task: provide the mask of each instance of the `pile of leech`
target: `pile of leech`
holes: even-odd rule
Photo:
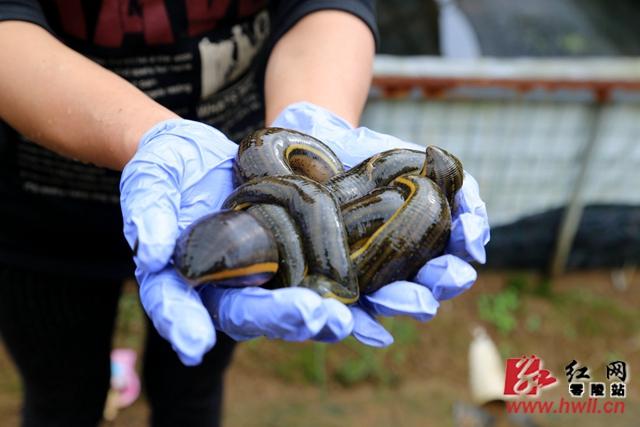
[[[454,155],[432,145],[424,151],[396,149],[377,154],[346,171],[337,156],[322,142],[306,134],[282,128],[265,128],[252,133],[240,143],[235,165],[235,176],[238,186],[225,201],[221,211],[201,218],[184,230],[177,242],[173,259],[178,272],[193,286],[205,283],[228,286],[263,286],[271,288],[297,286],[309,288],[321,295],[347,303],[355,303],[361,294],[370,293],[391,282],[412,278],[427,261],[442,254],[449,240],[454,196],[463,183],[463,165]]]

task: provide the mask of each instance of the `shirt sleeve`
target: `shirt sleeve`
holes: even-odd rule
[[[376,21],[375,4],[375,0],[282,0],[276,2],[273,7],[272,30],[272,34],[270,43],[271,47],[292,27],[301,19],[310,13],[322,10],[340,10],[353,14],[362,20],[370,29],[374,37],[377,47],[379,43],[379,36]]]
[[[38,25],[44,28],[50,32],[52,31],[48,24],[39,2],[35,0],[0,0],[0,21],[15,20],[30,22]]]

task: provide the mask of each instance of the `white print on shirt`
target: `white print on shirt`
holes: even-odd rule
[[[245,33],[242,25],[236,25],[232,27],[232,38],[213,43],[206,37],[202,39],[198,45],[201,59],[201,98],[204,99],[215,93],[229,82],[234,80],[246,72],[255,56],[269,34],[269,17],[268,12],[264,11],[256,15],[252,25],[253,40]]]

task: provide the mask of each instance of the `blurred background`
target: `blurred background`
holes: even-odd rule
[[[399,318],[385,321],[397,341],[389,349],[372,350],[349,340],[337,345],[284,343],[258,339],[240,345],[227,379],[225,422],[227,426],[470,426],[492,425],[565,426],[636,426],[640,417],[640,383],[634,377],[640,366],[640,273],[635,272],[640,260],[640,26],[640,2],[633,0],[403,0],[378,0],[381,41],[370,99],[363,118],[364,126],[424,145],[436,144],[456,154],[479,183],[492,226],[487,265],[480,268],[478,283],[468,293],[442,304],[437,318],[425,324]],[[487,383],[505,373],[492,370],[490,360],[469,358],[469,349],[478,326],[487,331],[502,359],[536,354],[559,380],[561,385],[543,393],[544,400],[568,398],[565,366],[574,359],[589,367],[593,380],[606,382],[605,369],[610,360],[625,360],[630,374],[624,414],[561,414],[533,415],[528,419],[487,421],[470,386],[470,365],[486,375]],[[134,284],[130,284],[121,303],[116,346],[140,349],[144,327]],[[0,347],[0,425],[17,425],[20,391],[16,373]],[[147,409],[142,398],[105,425],[132,426],[145,424]]]

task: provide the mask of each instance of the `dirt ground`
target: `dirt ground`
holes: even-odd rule
[[[472,329],[478,325],[484,326],[496,342],[504,358],[536,354],[559,380],[560,386],[542,392],[543,400],[569,399],[564,368],[573,358],[589,367],[592,380],[606,382],[605,365],[612,360],[626,360],[630,376],[624,414],[537,415],[533,418],[542,426],[635,426],[640,415],[640,382],[635,381],[634,371],[640,367],[640,273],[634,276],[628,271],[626,288],[613,286],[611,271],[572,273],[550,283],[532,274],[482,272],[474,288],[458,298],[443,303],[436,318],[424,325],[404,318],[385,322],[396,338],[396,343],[388,349],[372,350],[350,340],[334,345],[308,343],[297,344],[257,340],[240,345],[227,376],[224,424],[231,427],[238,426],[453,426],[452,407],[458,402],[468,403],[470,399],[468,380],[468,351]],[[11,362],[0,345],[0,426],[17,426],[21,391],[19,381]],[[140,348],[142,333],[142,315],[138,306],[134,287],[130,286],[121,302],[116,345]],[[137,403],[121,412],[115,422],[104,423],[105,426],[144,426],[149,412],[143,397]]]

